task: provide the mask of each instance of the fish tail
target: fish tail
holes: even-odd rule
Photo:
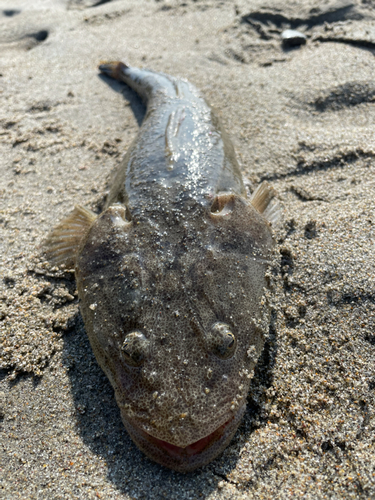
[[[147,85],[147,76],[149,76],[150,72],[131,67],[120,61],[114,61],[112,62],[106,62],[99,65],[99,69],[101,73],[117,80],[125,83],[137,93],[146,103],[152,92],[153,85]]]
[[[99,69],[102,73],[107,75],[117,80],[123,81],[122,75],[124,71],[125,70],[129,68],[129,66],[123,62],[119,61],[114,61],[112,62],[104,62],[99,65]]]
[[[130,66],[123,62],[119,61],[115,61],[111,62],[104,62],[99,65],[99,69],[101,73],[113,78],[126,84],[138,94],[146,104],[150,98],[161,92],[168,95],[173,98],[176,97],[177,90],[179,90],[174,78],[168,75],[161,73],[157,73],[153,71]]]

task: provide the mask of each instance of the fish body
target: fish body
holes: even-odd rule
[[[209,462],[226,448],[237,428],[246,409],[246,399],[253,370],[264,343],[266,316],[261,304],[266,284],[265,273],[272,253],[273,241],[267,216],[272,219],[276,212],[272,204],[273,191],[265,184],[248,200],[232,144],[211,108],[191,83],[164,74],[135,68],[117,62],[100,65],[101,72],[124,82],[135,90],[145,102],[147,111],[138,135],[126,154],[115,179],[104,211],[98,216],[80,206],[52,232],[46,246],[53,262],[74,262],[80,305],[87,333],[97,360],[112,384],[124,424],[134,442],[154,461],[181,472],[188,472]]]

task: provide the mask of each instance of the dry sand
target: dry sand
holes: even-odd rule
[[[374,1],[319,2],[296,0],[292,2],[215,0],[0,0],[0,169],[1,236],[0,297],[1,372],[0,497],[6,499],[64,499],[307,498],[375,498],[375,328],[374,226],[375,222],[375,86],[374,82],[375,20]],[[275,283],[273,320],[268,341],[251,386],[246,416],[233,441],[221,457],[197,472],[183,476],[150,462],[132,443],[123,427],[110,385],[97,365],[84,332],[72,273],[48,269],[39,261],[37,248],[51,227],[77,204],[100,210],[114,170],[137,131],[145,110],[136,95],[124,86],[98,76],[98,61],[117,58],[186,78],[196,84],[219,113],[234,142],[244,172],[254,184],[266,178],[278,189],[285,211],[277,232],[279,262],[273,271]],[[285,50],[280,43],[283,28],[298,28],[308,36],[305,46]]]

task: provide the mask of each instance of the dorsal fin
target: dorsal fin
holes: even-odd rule
[[[269,185],[267,181],[263,181],[252,194],[250,198],[251,203],[271,224],[275,224],[281,216],[281,207],[279,202],[276,198],[276,192],[274,188]]]
[[[66,267],[73,267],[75,263],[76,254],[79,246],[82,240],[97,217],[93,212],[81,206],[76,206],[71,214],[60,222],[52,231],[47,238],[43,246],[48,260],[53,264],[58,265],[63,265]]]

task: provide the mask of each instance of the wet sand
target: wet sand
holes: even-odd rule
[[[375,163],[374,2],[328,2],[317,8],[313,1],[296,1],[291,5],[225,0],[123,0],[100,2],[93,0],[4,1],[0,1],[0,225],[1,229],[0,298],[0,496],[5,499],[256,498],[375,498],[375,269]],[[124,429],[111,387],[95,361],[80,317],[73,273],[47,267],[37,251],[47,232],[78,203],[100,212],[117,165],[137,132],[145,110],[137,96],[125,86],[98,75],[97,66],[101,60],[124,58],[132,64],[185,77],[197,86],[216,109],[233,140],[242,170],[253,186],[266,178],[277,190],[285,212],[275,232],[278,259],[271,271],[274,283],[272,324],[264,352],[255,372],[243,423],[223,455],[202,469],[184,476],[152,463],[135,447]],[[300,30],[307,36],[306,44],[290,48],[282,45],[281,34],[286,27]]]

